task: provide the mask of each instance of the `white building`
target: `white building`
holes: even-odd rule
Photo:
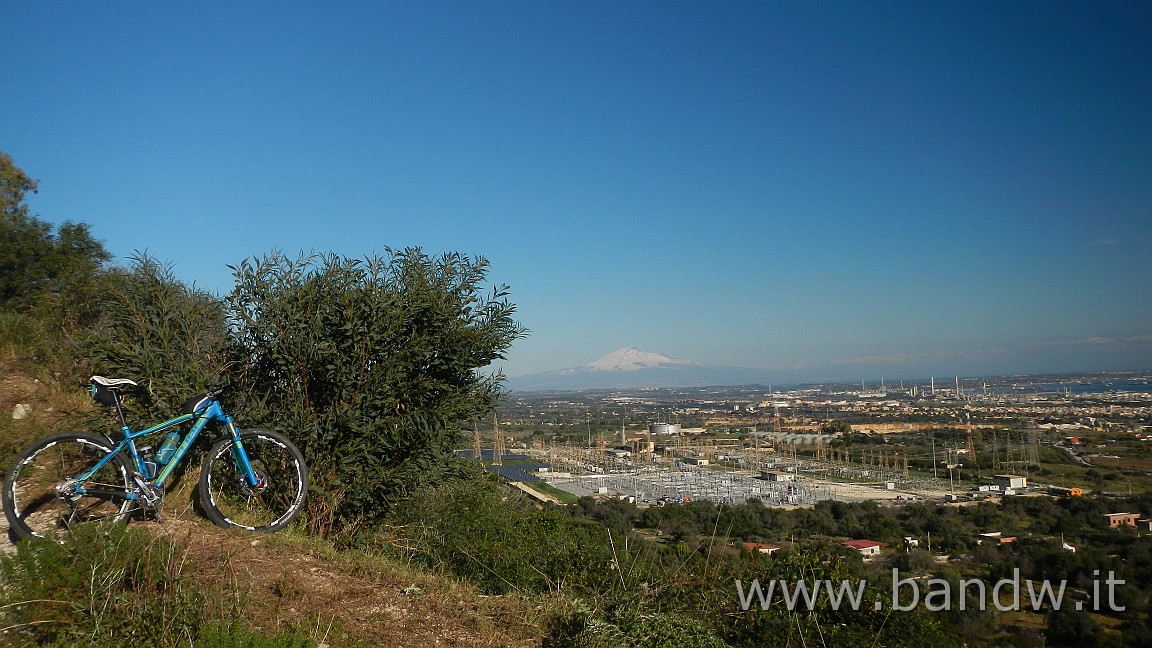
[[[761,478],[773,482],[788,482],[796,480],[798,478],[795,474],[779,472],[761,472]]]
[[[1027,477],[1008,474],[993,475],[993,483],[1003,489],[1023,489],[1027,487]]]

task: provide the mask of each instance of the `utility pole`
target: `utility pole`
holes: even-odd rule
[[[935,440],[934,431],[930,433],[932,449],[932,455],[933,475],[934,479],[938,478],[937,469],[937,461],[935,447]]]
[[[950,492],[954,498],[955,495],[954,488],[953,471],[959,464],[954,461],[953,456],[953,449],[948,449],[949,458],[947,466],[949,470],[950,484]]]
[[[975,465],[977,472],[977,476],[979,476],[979,465],[975,453],[973,438],[973,428],[972,428],[970,412],[965,412],[966,418],[967,437],[968,459]]]

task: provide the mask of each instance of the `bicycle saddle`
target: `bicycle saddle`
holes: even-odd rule
[[[96,402],[108,405],[114,405],[119,407],[119,402],[115,392],[122,387],[131,386],[137,386],[137,383],[129,379],[117,378],[109,378],[95,375],[90,378],[91,384],[90,395]]]
[[[129,379],[119,378],[107,378],[102,376],[94,375],[90,379],[90,381],[105,387],[114,389],[126,386],[137,386],[137,383]]]

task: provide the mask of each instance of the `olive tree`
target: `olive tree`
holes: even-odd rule
[[[239,355],[237,370],[247,416],[286,432],[304,451],[315,487],[310,502],[311,522],[321,533],[349,533],[378,518],[413,489],[442,470],[460,435],[460,423],[489,413],[499,396],[503,377],[479,372],[502,355],[526,331],[513,320],[515,306],[508,301],[506,286],[487,287],[488,261],[455,253],[431,257],[414,247],[363,260],[330,255],[290,259],[278,253],[233,266],[237,286],[227,299],[230,329]]]

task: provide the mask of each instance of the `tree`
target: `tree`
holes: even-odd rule
[[[838,433],[843,434],[848,434],[852,432],[852,428],[850,424],[845,421],[839,420],[829,420],[822,424],[820,429],[821,433],[828,434],[834,434]]]
[[[37,182],[29,178],[24,171],[15,165],[10,155],[0,151],[0,212],[5,216],[27,216],[27,207],[24,203],[25,194],[37,192]]]
[[[1101,634],[1101,629],[1098,623],[1086,612],[1073,609],[1068,606],[1049,612],[1047,623],[1047,640],[1049,646],[1067,646],[1084,647],[1095,646],[1099,641]]]
[[[31,215],[25,202],[25,194],[37,192],[37,182],[29,178],[13,161],[10,155],[0,152],[0,307],[22,305],[34,295],[45,290],[60,290],[65,283],[77,277],[86,278],[110,257],[101,244],[92,237],[86,224],[65,222],[54,232],[53,226]]]
[[[526,331],[512,320],[515,309],[501,285],[482,295],[489,263],[454,253],[431,258],[416,247],[361,261],[337,256],[312,256],[293,261],[277,253],[233,267],[238,285],[227,299],[231,330],[236,337],[241,388],[251,417],[284,430],[304,451],[316,489],[310,503],[313,523],[320,532],[350,532],[381,517],[393,505],[440,470],[459,437],[460,423],[488,414],[499,398],[502,376],[477,373],[499,357]]]

